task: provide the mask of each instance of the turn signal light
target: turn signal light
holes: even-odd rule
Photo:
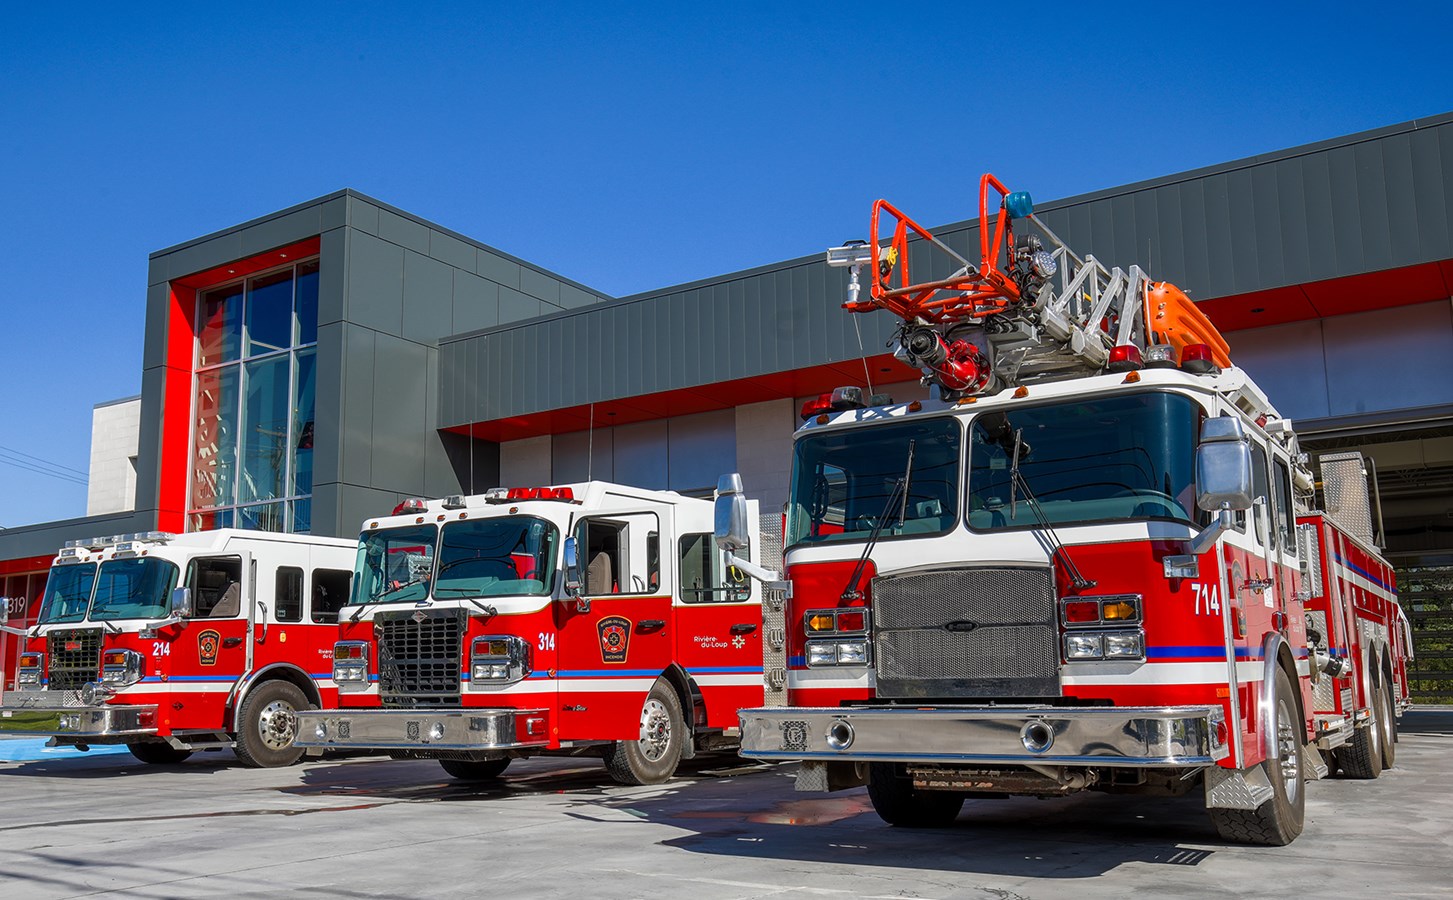
[[[833,630],[834,624],[834,616],[830,613],[818,613],[814,614],[809,614],[806,619],[806,624],[808,632],[829,632]]]
[[[1128,621],[1137,618],[1137,611],[1135,606],[1128,602],[1122,601],[1107,601],[1103,607],[1103,618],[1108,621]]]

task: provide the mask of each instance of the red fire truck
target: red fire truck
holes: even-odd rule
[[[870,241],[829,250],[828,263],[850,268],[849,311],[889,310],[901,319],[895,355],[921,371],[936,398],[897,404],[849,386],[806,403],[795,444],[784,548],[788,648],[787,705],[742,710],[742,754],[750,758],[800,761],[799,790],[830,790],[866,784],[876,812],[891,825],[936,827],[954,820],[966,798],[1012,795],[1058,796],[1086,789],[1176,795],[1201,790],[1218,831],[1229,840],[1285,845],[1303,830],[1304,780],[1326,774],[1328,760],[1353,777],[1373,777],[1393,759],[1395,718],[1406,699],[1407,630],[1393,594],[1393,575],[1370,538],[1314,508],[1317,489],[1292,429],[1247,375],[1231,364],[1225,340],[1177,288],[1073,254],[1033,213],[1031,200],[987,175],[981,184],[980,259],[973,263],[882,200],[874,208]],[[728,552],[743,540],[742,496],[724,483],[718,511],[717,543]],[[893,221],[892,237],[879,243],[879,220]],[[933,279],[912,281],[909,259]],[[871,299],[860,298],[866,268]],[[990,189],[1001,199],[991,218]]]
[[[516,758],[541,753],[603,756],[611,776],[626,784],[656,783],[671,778],[680,759],[701,750],[735,746],[737,709],[764,702],[761,592],[739,567],[728,567],[713,542],[713,504],[706,500],[600,482],[492,490],[482,495],[406,501],[390,516],[368,521],[361,534],[351,599],[340,620],[332,676],[340,691],[336,707],[300,714],[298,745],[313,748],[371,748],[405,757],[438,759],[449,774],[462,779],[495,778]],[[761,541],[755,524],[741,535],[749,557]]]
[[[54,560],[35,624],[26,629],[5,628],[24,637],[13,690],[0,706],[0,734],[50,737],[50,744],[79,747],[124,743],[140,761],[159,764],[180,762],[195,750],[233,747],[245,764],[261,767],[289,765],[304,753],[292,745],[296,711],[334,701],[330,664],[338,610],[347,601],[355,543],[351,541],[227,529],[180,535],[151,532],[69,543]]]

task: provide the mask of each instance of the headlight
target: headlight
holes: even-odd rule
[[[518,636],[479,636],[471,642],[470,658],[471,662],[470,673],[471,685],[492,685],[511,684],[526,678],[531,672],[531,645]]]
[[[334,648],[333,681],[339,685],[348,684],[366,684],[368,680],[368,644],[360,641],[337,642]]]
[[[101,684],[111,686],[126,686],[139,682],[143,675],[143,667],[144,659],[141,654],[133,650],[109,650],[102,654]]]
[[[838,642],[837,647],[837,663],[841,665],[863,665],[867,664],[868,652],[866,642]]]
[[[1108,633],[1104,635],[1104,654],[1106,658],[1127,659],[1138,659],[1144,656],[1142,635],[1137,632],[1124,632],[1120,633]]]
[[[43,654],[36,652],[27,652],[21,654],[18,659],[16,682],[18,688],[38,688],[42,686]]]
[[[1100,634],[1072,634],[1065,635],[1065,650],[1067,659],[1098,659],[1103,657],[1103,642]]]
[[[837,660],[835,643],[827,642],[808,643],[806,650],[807,661],[808,667],[835,665]]]

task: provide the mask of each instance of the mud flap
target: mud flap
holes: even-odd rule
[[[1315,742],[1310,742],[1303,745],[1302,752],[1303,771],[1309,776],[1306,780],[1319,780],[1327,777],[1329,770],[1323,757]]]
[[[829,792],[867,785],[867,764],[839,763],[816,761],[803,761],[798,770],[793,789],[798,792]]]
[[[1263,768],[1259,765],[1245,770],[1234,770],[1217,767],[1207,768],[1204,777],[1207,808],[1255,810],[1274,797],[1274,790]]]

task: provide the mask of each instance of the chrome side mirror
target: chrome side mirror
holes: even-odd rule
[[[1201,441],[1196,450],[1195,469],[1198,508],[1208,511],[1230,510],[1237,511],[1249,509],[1252,504],[1252,489],[1251,452],[1249,442],[1238,419],[1232,415],[1206,419],[1202,424]]]
[[[171,615],[181,618],[189,618],[194,614],[192,594],[189,587],[178,587],[171,593]]]
[[[11,599],[7,597],[0,596],[0,626],[8,624],[9,614],[9,610]]]
[[[579,551],[577,539],[572,536],[565,539],[563,549],[566,574],[565,585],[566,592],[572,597],[578,597],[582,595],[581,573],[579,561]]]
[[[747,547],[749,543],[747,501],[743,493],[742,479],[739,473],[720,476],[714,510],[714,537],[716,545],[719,549],[731,552]]]

